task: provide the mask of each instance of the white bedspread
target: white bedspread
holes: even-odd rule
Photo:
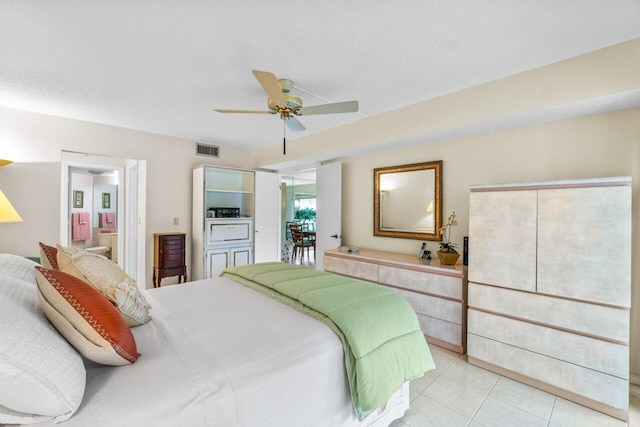
[[[113,425],[152,426],[335,426],[388,425],[392,420],[401,416],[408,407],[408,383],[390,399],[385,411],[374,412],[362,422],[358,421],[353,408],[345,372],[342,346],[338,337],[324,324],[226,278],[218,278],[145,291],[145,295],[153,307],[151,323],[132,329],[141,356],[132,366],[110,367],[88,364],[85,396],[78,412],[61,426]]]

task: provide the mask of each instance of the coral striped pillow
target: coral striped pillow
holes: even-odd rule
[[[57,259],[57,252],[58,252],[56,247],[49,246],[39,241],[40,251],[40,261],[43,267],[51,269],[59,270]]]
[[[61,271],[36,267],[36,276],[38,288],[38,299],[45,314],[57,330],[85,357],[100,364],[118,366],[133,363],[139,356],[134,338],[128,326],[114,305],[99,292],[82,280]]]

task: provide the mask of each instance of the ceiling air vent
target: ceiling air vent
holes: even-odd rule
[[[219,157],[219,155],[220,147],[211,145],[207,145],[199,143],[196,143],[196,155],[208,156],[213,157]]]

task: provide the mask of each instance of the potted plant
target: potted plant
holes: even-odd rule
[[[295,211],[294,217],[298,222],[311,224],[311,223],[315,222],[316,218],[316,210],[312,208],[301,208]]]
[[[455,248],[456,244],[452,243],[450,238],[451,230],[454,227],[458,225],[455,212],[452,212],[447,222],[440,230],[443,236],[443,242],[440,243],[440,248],[437,254],[442,265],[455,265],[460,255]]]

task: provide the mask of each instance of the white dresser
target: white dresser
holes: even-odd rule
[[[427,261],[419,260],[417,256],[380,251],[360,249],[358,253],[344,253],[335,248],[324,252],[323,269],[327,271],[387,286],[405,298],[415,310],[422,329],[428,342],[464,354],[466,345],[466,268],[459,264],[455,266],[442,266],[437,259]]]
[[[548,391],[624,420],[628,418],[629,349],[631,280],[631,180],[627,177],[526,184],[471,187],[470,199],[469,236],[469,265],[468,352],[469,362]]]

